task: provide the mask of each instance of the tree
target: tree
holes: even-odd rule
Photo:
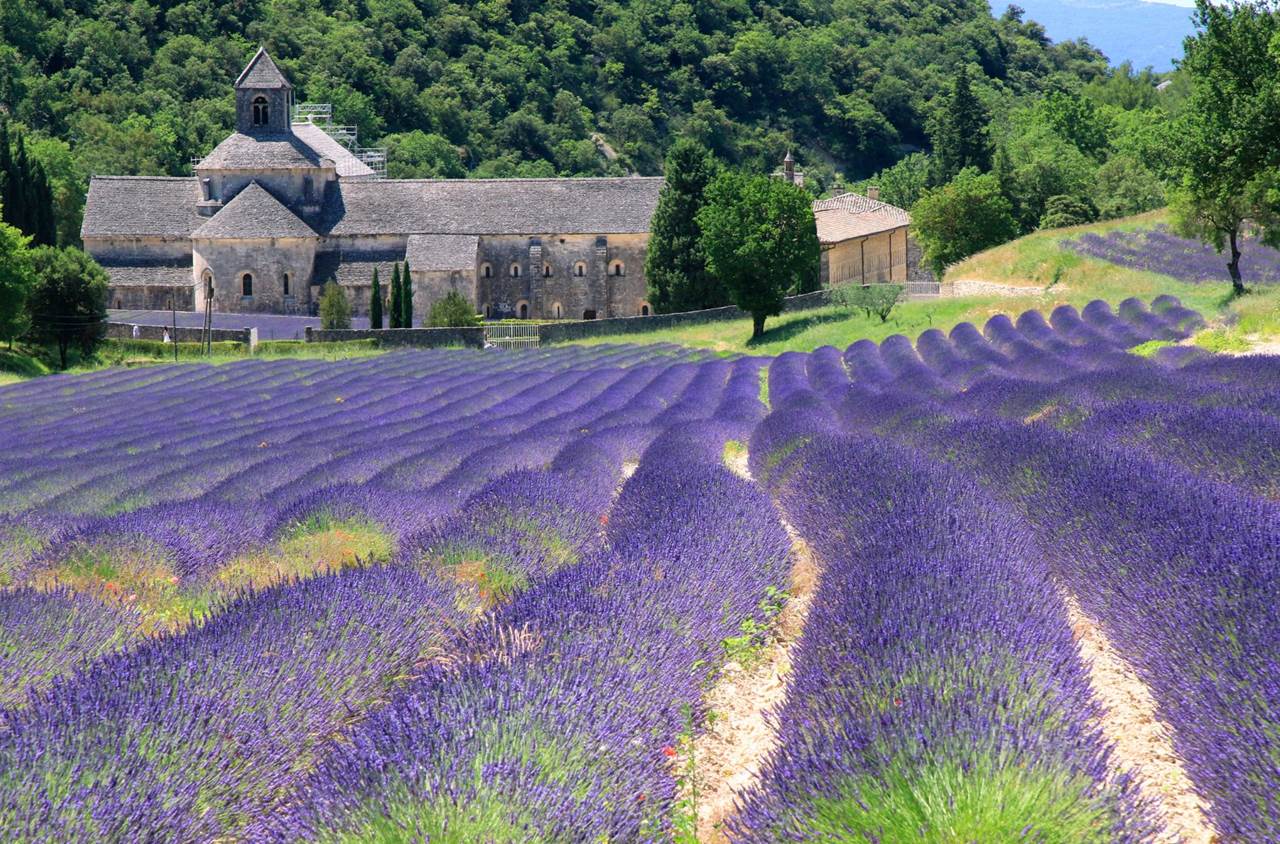
[[[699,310],[728,304],[727,294],[715,276],[707,272],[697,215],[703,206],[705,191],[718,170],[715,161],[708,150],[692,140],[682,139],[674,144],[667,156],[664,168],[665,180],[652,221],[645,270],[650,300],[658,313]]]
[[[391,285],[389,308],[389,328],[394,329],[403,327],[401,320],[403,311],[401,300],[401,289],[399,265],[397,262],[393,268],[393,275]]]
[[[941,279],[946,266],[975,253],[1013,238],[1017,233],[1017,226],[1012,216],[1009,202],[1001,193],[998,180],[991,174],[980,174],[972,168],[965,168],[946,186],[929,190],[917,203],[912,212],[912,230],[925,258],[937,277]]]
[[[909,210],[928,187],[932,165],[928,155],[921,153],[912,153],[864,182],[856,186],[857,192],[865,193],[867,187],[874,186],[878,188],[881,201]]]
[[[374,267],[372,279],[370,297],[370,307],[369,316],[371,329],[381,329],[383,326],[383,310],[382,293],[377,266]]]
[[[1205,0],[1198,0],[1193,19],[1198,31],[1186,40],[1182,71],[1190,77],[1191,91],[1185,107],[1170,125],[1162,166],[1172,186],[1169,195],[1174,229],[1183,235],[1199,239],[1230,255],[1226,267],[1235,296],[1246,291],[1240,269],[1243,230],[1246,224],[1256,225],[1266,242],[1279,241],[1280,148],[1280,54],[1280,11],[1273,0],[1244,0],[1238,3],[1215,5]]]
[[[406,259],[401,274],[401,305],[402,309],[401,326],[407,328],[413,328],[413,287],[409,264]]]
[[[1043,229],[1059,228],[1093,222],[1098,218],[1098,209],[1087,199],[1069,195],[1056,195],[1047,200],[1045,213],[1038,226]]]
[[[762,336],[766,318],[781,313],[787,293],[804,290],[817,280],[820,251],[809,195],[796,185],[764,176],[749,176],[731,171],[720,174],[707,188],[705,205],[696,217],[702,232],[702,245],[708,268],[725,286],[733,303],[753,316],[753,340]]]
[[[321,329],[327,330],[351,328],[351,318],[350,305],[346,295],[337,282],[331,281],[325,285],[320,302]]]
[[[472,327],[480,324],[480,319],[475,309],[467,299],[456,291],[451,291],[443,297],[435,301],[431,307],[429,317],[429,325],[433,327]]]
[[[1105,159],[1110,144],[1108,134],[1109,127],[1106,118],[1093,101],[1084,97],[1060,91],[1055,91],[1046,96],[1039,104],[1036,116],[1061,137],[1075,146],[1079,151],[1100,161]]]
[[[35,272],[29,248],[30,239],[14,227],[0,222],[0,340],[6,341],[11,349],[14,340],[27,329],[29,322],[26,306],[35,281]]]
[[[67,351],[72,343],[78,343],[83,355],[90,356],[101,338],[105,324],[108,275],[87,253],[72,247],[60,248],[45,246],[31,250],[36,282],[28,302],[28,308],[33,336],[39,342],[55,343],[58,347],[61,369],[67,368]]]
[[[934,184],[942,184],[951,180],[964,168],[973,167],[983,171],[990,170],[992,150],[988,134],[989,112],[972,91],[966,65],[961,64],[955,75],[952,92],[930,126],[929,135],[933,148]]]
[[[1132,215],[1157,208],[1165,203],[1164,189],[1157,177],[1138,158],[1125,154],[1118,154],[1113,156],[1097,170],[1094,182],[1097,191],[1099,215],[1103,220]]]

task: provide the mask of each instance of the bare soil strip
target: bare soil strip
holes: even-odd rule
[[[1163,818],[1163,831],[1154,840],[1160,844],[1183,842],[1190,844],[1208,844],[1219,840],[1204,814],[1205,804],[1196,793],[1179,757],[1173,748],[1169,730],[1158,717],[1156,704],[1150,692],[1133,669],[1113,647],[1096,622],[1084,613],[1074,595],[1064,591],[1063,596],[1070,624],[1082,657],[1087,665],[1093,690],[1105,710],[1099,724],[1106,738],[1115,745],[1111,763],[1118,769],[1134,771],[1141,794],[1152,802]]]
[[[819,573],[811,548],[784,519],[783,524],[792,541],[792,560],[787,599],[760,654],[746,667],[730,661],[704,700],[709,713],[715,713],[707,727],[692,741],[693,769],[692,782],[685,782],[686,797],[691,789],[695,797],[698,844],[719,844],[728,840],[723,830],[724,823],[736,810],[736,798],[758,781],[765,760],[776,744],[776,734],[765,715],[784,703],[793,654],[811,607]],[[742,478],[752,480],[745,451],[726,457],[727,466]]]

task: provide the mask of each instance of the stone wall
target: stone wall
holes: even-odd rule
[[[543,235],[483,236],[480,241],[477,274],[477,310],[492,318],[520,318],[522,305],[526,307],[525,317],[537,319],[604,317],[638,315],[648,302],[644,266],[648,234],[604,235],[583,234]]]
[[[168,310],[172,307],[180,311],[190,311],[195,310],[193,286],[189,284],[179,287],[168,285],[132,285],[108,286],[108,307],[119,310]],[[171,297],[174,301],[171,307]]]
[[[136,339],[162,341],[166,330],[173,336],[174,328],[167,326],[141,325],[136,326],[129,323],[107,322],[105,336],[111,339],[125,340]],[[211,332],[211,339],[215,342],[229,341],[251,344],[251,329],[223,329],[213,328]],[[178,342],[200,342],[205,338],[201,328],[179,326],[175,329]],[[133,333],[135,326],[139,335],[135,338]]]
[[[356,340],[376,339],[381,346],[446,347],[462,347],[482,348],[484,344],[484,328],[424,328],[402,329],[335,329],[325,330],[308,327],[305,331],[305,342],[340,342]]]
[[[305,312],[309,303],[310,281],[315,261],[316,238],[285,238],[279,239],[196,240],[193,245],[194,278],[203,279],[206,271],[212,274],[215,309],[223,313],[285,313],[294,308]],[[204,310],[203,284],[197,284],[194,310]],[[243,280],[246,273],[252,277],[252,296],[243,296]],[[289,293],[283,292],[287,273]]]
[[[748,314],[735,306],[727,306],[719,308],[688,312],[545,324],[539,326],[540,342],[546,344],[607,335],[645,333],[685,325],[692,325],[747,318]],[[784,304],[784,312],[800,311],[822,307],[829,303],[828,291],[817,291],[787,298]]]

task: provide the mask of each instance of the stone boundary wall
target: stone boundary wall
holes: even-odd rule
[[[381,347],[406,346],[427,348],[456,346],[484,348],[484,329],[479,327],[445,328],[376,329],[317,329],[307,326],[305,333],[305,342],[340,342],[357,340],[376,339]]]
[[[713,322],[749,318],[749,314],[733,305],[699,311],[603,319],[588,321],[558,322],[539,325],[540,343],[547,344],[608,335],[641,333],[686,325],[704,324]],[[786,298],[784,302],[784,313],[808,310],[822,307],[831,303],[831,290],[821,290]],[[906,283],[906,298],[936,298],[939,294],[939,287],[936,283],[913,281]]]
[[[133,332],[135,325],[131,323],[115,322],[107,322],[105,336],[110,339],[123,340],[137,339],[157,341],[162,341],[166,330],[173,336],[175,332],[173,326],[137,325],[138,334],[135,339]],[[252,336],[254,329],[229,329],[215,328],[210,331],[212,342],[236,342],[252,345],[257,345]],[[204,338],[203,328],[178,326],[176,330],[176,340],[180,342],[201,342]]]

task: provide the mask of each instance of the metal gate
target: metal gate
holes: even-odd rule
[[[539,328],[538,324],[522,323],[499,323],[484,325],[485,346],[512,350],[538,348],[540,341]]]

